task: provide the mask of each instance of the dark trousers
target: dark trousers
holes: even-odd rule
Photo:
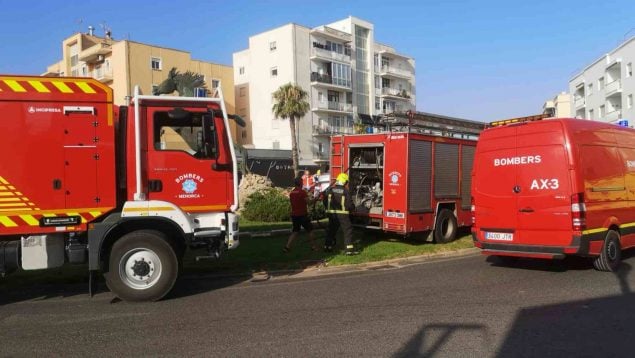
[[[352,245],[352,236],[353,230],[349,215],[347,214],[328,214],[329,221],[325,241],[325,246],[335,247],[336,241],[337,230],[341,227],[344,235],[344,239],[345,247]]]

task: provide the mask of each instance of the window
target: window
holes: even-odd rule
[[[273,41],[269,43],[270,49],[270,51],[275,51],[277,49],[277,45],[276,41]]]
[[[151,69],[154,70],[161,70],[162,68],[162,62],[161,58],[153,57],[151,57]]]
[[[605,105],[601,105],[599,108],[599,117],[600,119],[605,117],[606,114]]]
[[[240,75],[244,75],[245,74],[245,70],[244,66],[240,66],[242,67],[239,67],[239,73]]]
[[[594,110],[592,109],[590,109],[589,112],[589,119],[594,120],[595,118],[594,114]]]
[[[323,148],[323,144],[324,143],[320,142],[318,144],[318,152],[319,154],[323,154],[324,153]]]
[[[633,63],[628,63],[626,66],[626,77],[631,77],[633,75],[632,64]]]
[[[82,75],[83,77],[87,77],[88,75],[88,70],[86,66],[82,66]]]
[[[272,67],[271,70],[271,77],[277,77],[278,73],[278,71],[277,67]]]
[[[97,65],[95,68],[94,72],[96,80],[97,79],[99,79],[103,77],[103,70],[101,65]]]
[[[380,99],[379,97],[375,97],[375,108],[376,110],[380,110],[381,108]]]
[[[603,90],[604,88],[605,80],[604,82],[604,77],[600,77],[602,78],[598,79],[598,90]]]
[[[590,82],[587,86],[587,95],[589,95],[593,93],[593,84],[591,83]]]
[[[212,90],[214,90],[218,88],[219,88],[220,82],[220,80],[214,79],[212,79],[211,82],[211,86]]]
[[[181,151],[197,158],[214,158],[216,155],[216,145],[212,143],[203,144],[203,131],[202,120],[204,113],[189,112],[183,119],[180,115],[178,118],[170,118],[168,112],[155,112],[153,129],[154,135],[154,149],[158,151]],[[214,139],[214,135],[210,132],[210,137]]]
[[[239,97],[244,97],[245,95],[246,89],[245,87],[241,87],[240,89],[239,87]]]
[[[633,106],[633,94],[629,94],[627,97],[627,108],[632,108]]]

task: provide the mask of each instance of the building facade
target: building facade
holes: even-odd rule
[[[569,82],[569,89],[573,97],[573,105],[571,111],[572,116],[578,118],[584,118],[634,127],[635,123],[635,110],[634,106],[635,86],[635,79],[633,75],[633,66],[635,62],[635,36],[623,43],[585,68],[582,72],[573,77]]]
[[[49,66],[43,76],[54,76],[93,77],[110,86],[113,90],[115,104],[122,105],[129,103],[127,98],[133,95],[135,85],[139,85],[143,94],[151,94],[154,87],[158,85],[167,78],[169,70],[175,66],[179,72],[191,71],[203,75],[208,89],[213,93],[217,87],[221,88],[226,102],[228,113],[235,113],[235,105],[233,75],[233,67],[197,60],[193,60],[189,52],[125,40],[115,40],[108,34],[102,37],[95,36],[92,29],[86,34],[78,33],[64,40],[62,44],[62,60]],[[241,137],[234,124],[232,131],[235,140],[240,141]]]
[[[554,97],[554,98],[546,101],[543,106],[543,114],[549,115],[549,117],[564,118],[571,117],[571,95],[565,92],[562,92]]]
[[[288,121],[274,118],[272,111],[272,94],[282,85],[290,82],[298,85],[308,92],[310,112],[298,121],[298,146],[301,166],[321,164],[328,161],[329,135],[341,133],[353,133],[354,123],[361,123],[380,114],[415,110],[415,60],[398,52],[394,48],[374,42],[374,25],[354,17],[311,29],[297,24],[290,24],[250,37],[248,49],[235,53],[233,57],[236,106],[237,112],[248,122],[246,130],[242,133],[243,139],[250,147],[262,149],[291,149],[291,136]]]

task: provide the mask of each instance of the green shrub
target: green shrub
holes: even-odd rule
[[[308,208],[309,210],[308,214],[310,219],[313,221],[320,220],[326,218],[326,213],[325,208],[322,201],[320,200],[316,202],[314,203],[316,204],[310,204]]]
[[[264,191],[253,193],[248,199],[242,212],[242,216],[246,219],[253,221],[270,222],[290,221],[290,216],[291,208],[288,196],[279,190],[275,189],[268,189]]]

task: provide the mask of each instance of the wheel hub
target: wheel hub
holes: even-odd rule
[[[162,273],[162,267],[161,262],[157,254],[152,250],[144,248],[137,248],[129,251],[122,257],[119,263],[119,274],[123,282],[128,286],[132,288],[141,290],[150,288],[158,281]]]

